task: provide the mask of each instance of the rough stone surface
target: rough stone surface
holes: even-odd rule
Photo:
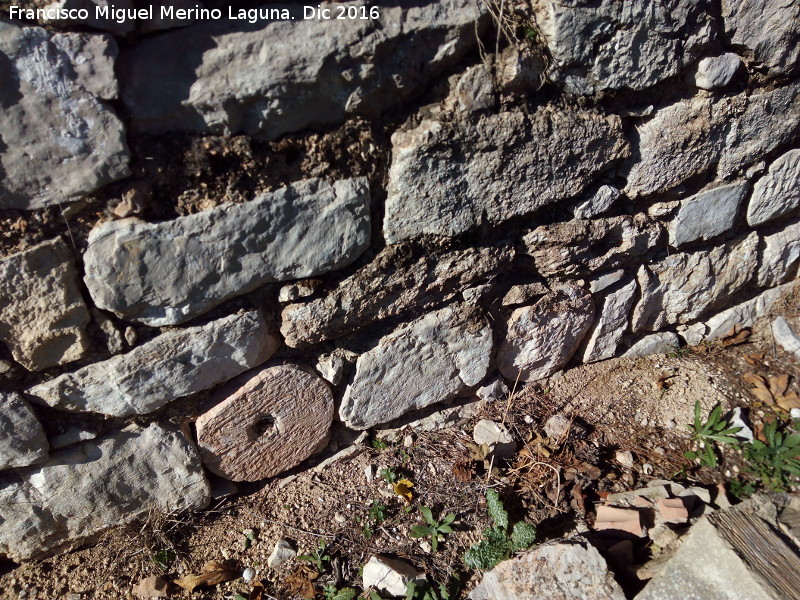
[[[487,12],[477,0],[447,0],[409,6],[394,5],[381,7],[379,19],[303,19],[303,6],[281,6],[289,9],[294,19],[250,24],[226,20],[205,22],[144,40],[122,53],[119,61],[123,101],[132,115],[133,130],[156,134],[174,130],[257,134],[273,139],[288,132],[341,122],[354,113],[375,117],[382,108],[400,104],[426,90],[430,82],[474,47],[476,21],[483,22]],[[180,56],[180,60],[163,61],[164,56]]]
[[[590,219],[607,211],[620,196],[621,192],[618,188],[608,185],[601,185],[594,194],[575,208],[573,214],[576,219]]]
[[[519,308],[513,311],[508,322],[508,333],[498,352],[497,358],[498,368],[504,377],[512,381],[532,381],[546,377],[564,366],[573,355],[592,324],[594,316],[594,308],[591,296],[581,289],[571,286],[566,286],[545,296],[532,306]]]
[[[498,566],[484,574],[481,581],[469,596],[471,600],[624,600],[625,596],[603,558],[594,547],[583,541],[573,540],[553,542],[540,545],[520,556],[501,562]]]
[[[531,303],[533,301],[546,294],[549,290],[545,284],[537,282],[515,285],[511,287],[501,300],[501,306],[505,307]]]
[[[654,354],[665,354],[676,351],[680,346],[680,341],[676,333],[669,332],[664,332],[645,336],[632,345],[623,355],[626,358],[630,358],[644,356]]]
[[[413,129],[392,135],[393,151],[389,176],[383,236],[389,244],[426,235],[455,236],[469,231],[484,223],[497,224],[516,216],[527,215],[544,206],[576,196],[583,191],[596,176],[629,152],[618,118],[584,110],[566,110],[547,105],[529,116],[519,111],[482,115],[476,123],[460,120],[449,122],[426,120]]]
[[[419,581],[423,580],[423,574],[415,569],[412,565],[404,561],[377,556],[372,556],[362,569],[363,589],[376,589],[381,590],[393,596],[401,596],[405,594],[408,584],[413,581]]]
[[[794,354],[800,360],[800,336],[793,331],[786,319],[782,317],[777,317],[772,324],[772,331],[775,342],[788,352]]]
[[[638,275],[641,297],[633,311],[632,331],[656,331],[666,326],[689,322],[705,317],[716,308],[724,307],[730,298],[747,286],[756,274],[758,237],[754,232],[746,237],[706,250],[671,255],[649,266],[642,266]]]
[[[7,344],[15,360],[30,370],[37,370],[77,360],[88,350],[89,342],[85,332],[90,316],[78,288],[73,257],[66,243],[60,237],[0,260],[0,340]]]
[[[496,376],[476,390],[476,396],[482,400],[489,402],[491,402],[507,398],[509,396],[510,390],[508,386],[501,377]]]
[[[671,245],[678,248],[692,242],[700,240],[709,240],[730,231],[735,225],[740,206],[750,189],[750,185],[744,181],[704,190],[682,202],[678,213],[669,230],[669,240]]]
[[[763,177],[755,183],[752,195],[747,209],[747,221],[750,226],[755,227],[788,214],[800,207],[800,150],[791,150],[777,159],[770,165],[768,174]]]
[[[797,499],[786,495],[767,496],[757,495],[749,500],[730,509],[715,512],[694,524],[671,559],[637,596],[636,600],[663,600],[679,598],[713,598],[723,600],[749,600],[753,599],[776,600],[796,597],[800,583],[797,539],[778,520],[784,509],[795,514],[798,509]]]
[[[527,255],[532,257],[537,271],[543,276],[585,276],[626,265],[646,254],[659,243],[662,234],[660,226],[643,215],[639,214],[633,217],[625,216],[591,220],[574,220],[538,227],[522,238]]]
[[[101,362],[88,365],[72,373],[66,373],[28,389],[33,399],[62,410],[95,412],[115,416],[127,416],[150,413],[178,398],[210,388],[264,362],[276,351],[279,342],[257,310],[240,315],[232,315],[201,326],[166,332],[126,353]]]
[[[709,90],[724,87],[730,82],[742,66],[742,62],[739,56],[734,53],[726,53],[719,56],[705,58],[698,62],[697,68],[693,75],[693,82],[698,88]]]
[[[0,60],[3,64],[0,89],[0,173],[0,209],[36,209],[76,200],[107,183],[128,175],[128,150],[122,123],[102,100],[117,97],[114,64],[117,48],[109,36],[67,33],[53,35],[38,27],[17,27],[8,23],[0,23]]]
[[[16,467],[22,467],[41,462],[47,459],[49,447],[48,442],[41,425],[29,405],[18,393],[0,391],[0,470]]]
[[[507,93],[521,93],[533,89],[539,89],[544,82],[544,76],[546,68],[544,58],[533,49],[524,44],[512,44],[501,52],[497,65],[496,75],[500,89]]]
[[[248,373],[220,389],[213,398],[218,404],[198,418],[196,423],[198,443],[204,465],[215,474],[233,481],[257,481],[276,475],[297,465],[313,454],[329,432],[333,416],[333,396],[328,386],[320,377],[297,365],[287,364],[266,368],[254,374]]]
[[[631,168],[624,191],[631,197],[647,195],[665,191],[708,171],[716,164],[718,178],[724,180],[793,138],[800,130],[800,84],[796,83],[768,91],[760,90],[714,100],[712,96],[701,95],[669,105],[658,110],[653,118],[638,128],[638,145],[641,158]]]
[[[458,397],[480,383],[488,372],[493,346],[491,329],[481,316],[464,306],[455,305],[430,313],[382,338],[375,347],[359,357],[353,382],[346,390],[339,412],[340,419],[350,428],[366,429],[392,420],[410,411]]]
[[[637,290],[637,284],[634,279],[626,284],[605,296],[596,322],[588,335],[582,362],[587,363],[612,358],[616,353],[618,347],[627,328],[629,313],[634,301],[634,296]]]
[[[732,44],[744,46],[751,52],[755,61],[767,67],[772,74],[789,74],[797,71],[800,66],[800,5],[794,2],[785,0],[722,0],[722,13],[725,31]]]
[[[759,262],[758,275],[758,287],[773,287],[791,280],[796,275],[800,261],[800,222],[789,225],[776,233],[763,237],[761,254]]]
[[[156,326],[181,323],[207,311],[229,298],[251,291],[266,283],[312,276],[349,265],[367,248],[370,239],[369,190],[365,178],[338,180],[332,184],[315,179],[302,181],[262,195],[250,202],[237,205],[226,205],[164,223],[144,223],[131,219],[107,222],[91,232],[85,257],[85,282],[97,306],[112,311],[122,318]]]
[[[555,441],[565,439],[572,425],[572,420],[568,417],[562,414],[555,414],[548,418],[543,427],[545,434],[550,440]]]
[[[460,109],[468,112],[491,108],[496,103],[494,84],[491,71],[487,65],[482,63],[468,69],[459,80],[455,92],[457,101]]]
[[[2,475],[0,486],[0,518],[4,524],[0,531],[0,554],[17,561],[43,557],[89,541],[107,528],[127,523],[146,516],[153,510],[169,513],[183,510],[204,508],[209,500],[209,489],[195,449],[180,433],[155,424],[143,429],[132,427],[112,432],[100,439],[55,452],[45,464]]]
[[[412,309],[425,310],[452,299],[463,290],[483,281],[489,280],[509,270],[515,250],[507,243],[494,246],[475,248],[436,255],[429,252],[421,253],[406,245],[390,246],[384,250],[368,265],[344,280],[324,297],[306,303],[288,305],[281,313],[281,332],[288,346],[297,347],[339,337],[359,330],[375,322],[402,315]]]
[[[712,23],[707,11],[710,3],[706,1],[677,0],[668,6],[652,2],[619,3],[614,0],[594,2],[558,0],[533,3],[537,22],[540,27],[553,61],[550,76],[571,93],[589,94],[608,89],[623,89],[642,90],[676,75],[697,58],[711,39]]]

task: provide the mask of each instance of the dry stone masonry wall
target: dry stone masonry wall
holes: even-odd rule
[[[712,339],[754,322],[792,284],[800,262],[800,4],[776,0],[598,2],[535,0],[519,17],[516,41],[500,40],[486,5],[478,0],[430,0],[382,5],[379,19],[342,21],[318,19],[133,24],[0,22],[0,359],[0,554],[18,561],[59,552],[154,510],[202,509],[210,500],[209,476],[253,482],[280,474],[324,450],[332,430],[378,428],[410,413],[459,399],[496,396],[510,383],[541,380],[572,364],[662,352]],[[200,177],[203,202],[187,208],[171,192]],[[252,184],[228,195],[205,191],[236,187],[240,175]],[[170,170],[183,159],[194,180]]]

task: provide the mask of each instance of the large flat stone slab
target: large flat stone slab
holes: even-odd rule
[[[294,467],[313,454],[328,435],[334,412],[333,394],[325,381],[308,369],[292,364],[285,364],[266,368],[254,373],[249,373],[215,393],[213,400],[220,401],[217,405],[199,417],[196,423],[198,443],[204,465],[215,474],[233,481],[258,481],[278,474]]]
[[[155,424],[143,429],[133,426],[110,433],[99,439],[54,452],[46,463],[0,475],[0,554],[17,561],[44,557],[89,542],[106,529],[145,517],[154,509],[164,513],[204,508],[209,500],[209,487],[202,470],[196,449],[180,433]]]
[[[773,287],[785,283],[796,276],[800,262],[800,222],[795,222],[772,234],[763,236],[761,252],[758,269],[757,280],[759,287]]]
[[[628,317],[634,301],[634,296],[637,290],[637,284],[635,280],[630,280],[620,287],[604,296],[601,307],[598,311],[598,316],[595,323],[587,336],[582,361],[587,363],[614,357],[628,325]]]
[[[641,158],[632,165],[624,191],[631,197],[644,196],[669,190],[692,178],[708,172],[715,167],[719,179],[728,180],[746,167],[792,139],[800,132],[800,84],[796,83],[769,90],[758,90],[716,100],[710,95],[699,95],[660,108],[651,119],[638,128],[638,147]]]
[[[22,467],[41,462],[48,458],[49,445],[43,429],[28,403],[17,393],[0,391],[0,470],[16,467]]]
[[[677,248],[699,240],[706,241],[730,231],[735,225],[742,202],[750,190],[749,182],[741,181],[704,190],[684,200],[681,204],[676,217],[670,225],[669,234],[670,244]]]
[[[421,254],[408,246],[402,244],[385,248],[371,263],[343,281],[323,297],[308,302],[288,305],[282,312],[281,332],[287,345],[297,347],[332,339],[358,331],[375,322],[402,315],[410,310],[426,310],[452,299],[468,287],[485,282],[510,269],[515,254],[512,246],[508,244],[446,252],[438,256],[425,252]]]
[[[380,339],[376,346],[358,358],[354,380],[347,388],[339,410],[340,419],[350,428],[367,429],[399,417],[406,413],[457,397],[481,382],[488,372],[493,346],[491,329],[481,316],[462,305],[454,305],[426,315]]]
[[[241,315],[232,315],[201,326],[166,332],[126,353],[101,362],[88,365],[74,372],[66,373],[31,388],[27,391],[31,399],[62,410],[95,412],[115,416],[127,416],[150,413],[180,397],[214,387],[266,361],[277,349],[279,342],[258,311],[252,311]]]
[[[441,121],[425,120],[416,128],[394,134],[384,225],[384,237],[389,244],[426,235],[457,236],[485,224],[497,224],[512,218],[529,214],[544,206],[574,197],[584,191],[595,178],[617,160],[628,155],[628,145],[623,135],[620,118],[586,110],[565,109],[547,105],[528,115],[520,111],[480,116],[476,124],[469,120]]]
[[[121,318],[156,326],[182,323],[211,309],[229,298],[249,292],[267,283],[309,277],[344,267],[356,259],[370,244],[370,196],[366,178],[356,178],[330,183],[315,179],[302,181],[262,195],[250,202],[238,205],[226,205],[164,223],[145,223],[132,219],[107,222],[92,231],[84,258],[86,285],[97,306],[115,313]]]
[[[709,10],[710,3],[705,0],[678,0],[667,6],[657,2],[638,2],[622,3],[612,0],[591,3],[562,0],[548,0],[533,4],[537,21],[552,59],[549,76],[571,93],[590,94],[609,89],[643,90],[678,74],[696,59],[712,39],[712,25]]]
[[[288,8],[290,20],[262,20],[255,24],[224,18],[139,41],[120,55],[122,97],[132,117],[133,130],[155,134],[174,130],[256,134],[274,139],[282,134],[345,121],[351,115],[377,116],[386,108],[405,102],[426,90],[434,79],[477,45],[475,29],[484,23],[488,12],[479,0],[436,0],[432,2],[375,6],[380,15],[372,20],[366,7],[366,18],[337,18],[337,6],[356,8],[357,3],[328,4],[332,19],[304,19],[302,5],[267,5],[263,8]]]
[[[129,175],[129,155],[122,123],[103,100],[115,98],[117,93],[114,65],[117,47],[110,36],[70,33],[52,34],[39,27],[19,27],[3,22],[0,26],[0,137],[0,209],[36,209],[76,200],[107,183]]]
[[[511,381],[532,381],[544,378],[566,365],[586,335],[594,320],[594,305],[591,295],[579,288],[569,285],[551,292],[532,305],[515,309],[508,320],[506,337],[498,350],[497,359],[498,368],[504,377]]]
[[[89,348],[89,342],[85,329],[91,319],[78,287],[73,256],[69,248],[60,237],[0,260],[0,338],[9,348],[15,360],[30,370],[38,370],[70,362],[81,358]]]

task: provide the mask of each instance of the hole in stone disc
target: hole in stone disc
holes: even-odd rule
[[[256,438],[264,436],[275,432],[275,418],[271,415],[262,415],[257,420],[254,426],[254,435]]]

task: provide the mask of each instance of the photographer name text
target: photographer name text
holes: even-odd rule
[[[13,5],[8,8],[10,19],[20,19],[43,22],[105,20],[123,24],[130,21],[141,21],[158,19],[164,21],[214,21],[226,19],[254,23],[261,21],[320,20],[371,20],[380,18],[380,6],[333,5],[302,5],[302,10],[283,8],[236,9],[228,6],[227,10],[203,8],[199,5],[194,8],[177,8],[170,6],[150,6],[137,9],[126,9],[95,5],[94,10],[53,7],[32,9]]]

